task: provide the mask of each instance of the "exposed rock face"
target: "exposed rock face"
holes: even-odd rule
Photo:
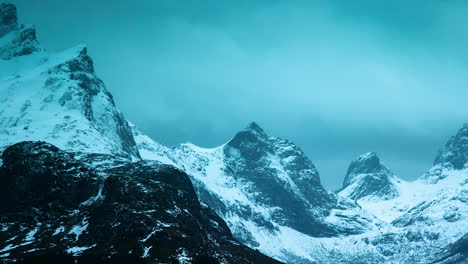
[[[107,155],[85,154],[76,155],[62,151],[52,145],[42,142],[22,142],[7,148],[3,154],[3,164],[0,168],[0,212],[0,256],[4,259],[20,259],[32,256],[50,255],[101,256],[136,256],[154,263],[280,263],[236,242],[225,222],[210,209],[200,204],[190,181],[186,174],[170,166],[147,161],[131,163],[123,159],[115,159]]]
[[[0,6],[0,59],[8,60],[18,56],[28,55],[40,50],[36,37],[36,32],[34,28],[18,24],[16,7],[11,4],[6,4],[2,3]]]
[[[95,73],[92,60],[83,46],[54,54],[47,54],[38,46],[34,29],[18,24],[16,9],[13,5],[0,4],[0,146],[0,153],[7,146],[26,140],[45,140],[69,152],[64,152],[45,142],[23,142],[8,148],[0,161],[0,258],[8,260],[48,254],[84,257],[77,263],[90,263],[91,256],[103,263],[103,256],[126,256],[134,262],[142,258],[148,263],[278,263],[273,260],[238,243],[238,241],[288,263],[463,263],[466,258],[466,232],[464,227],[468,225],[468,166],[468,130],[466,126],[445,145],[436,159],[435,166],[420,180],[409,183],[396,178],[374,153],[365,154],[352,162],[339,196],[326,191],[320,183],[319,173],[309,158],[294,143],[268,135],[256,122],[238,133],[226,144],[210,150],[187,144],[169,148],[155,142],[127,122],[115,106],[112,96]],[[140,154],[146,161],[139,160]],[[175,166],[163,165],[157,161]]]
[[[201,200],[218,213],[227,223],[238,240],[269,255],[291,263],[311,263],[317,255],[313,248],[322,241],[313,239],[363,233],[376,227],[376,219],[365,213],[355,203],[326,191],[320,183],[319,174],[312,162],[296,145],[289,141],[267,135],[256,123],[252,123],[235,135],[228,143],[214,149],[205,149],[189,144],[182,144],[171,149],[160,145],[144,135],[134,127],[134,135],[143,158],[158,160],[171,163],[188,173]],[[304,239],[305,236],[310,246],[305,249],[300,245],[285,244],[285,241]]]
[[[314,165],[300,149],[290,142],[278,138],[270,137],[255,123],[251,123],[246,129],[240,132],[223,148],[224,156],[224,161],[226,165],[225,172],[240,181],[251,183],[251,193],[258,193],[255,203],[267,205],[273,208],[282,208],[272,213],[272,220],[278,223],[286,225],[306,234],[317,236],[329,236],[335,232],[318,220],[326,216],[337,201],[334,196],[330,195],[320,184],[319,175]]]
[[[36,40],[35,29],[18,25],[16,17],[16,8],[12,5],[0,4],[0,13],[1,25],[0,44],[0,76],[2,80],[0,84],[0,152],[7,146],[22,140],[44,140],[52,143],[66,150],[110,154],[133,159],[139,159],[139,154],[130,127],[121,113],[116,109],[112,96],[107,90],[103,82],[96,76],[92,60],[88,55],[85,47],[81,46],[56,54],[49,54],[41,50]]]
[[[423,176],[422,179],[429,183],[436,183],[447,176],[446,173],[447,171],[456,170],[460,170],[468,168],[468,124],[465,124],[458,132],[455,136],[451,137],[445,145],[440,149],[438,154],[434,162],[434,167]]]
[[[391,199],[397,196],[398,192],[394,184],[395,177],[391,171],[386,166],[381,163],[379,158],[376,153],[366,153],[353,160],[349,167],[343,183],[343,188],[340,192],[343,196],[353,200],[358,200],[365,197],[372,196],[372,197],[386,200]]]
[[[438,257],[436,261],[430,263],[433,264],[464,264],[468,263],[468,233],[461,238],[457,241],[449,245],[443,249],[440,253],[440,257]]]
[[[0,38],[12,31],[16,29],[18,27],[17,14],[16,6],[12,4],[0,3]]]

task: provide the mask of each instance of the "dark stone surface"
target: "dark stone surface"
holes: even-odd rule
[[[344,180],[343,189],[354,184],[352,193],[349,194],[347,198],[355,200],[368,196],[375,196],[384,199],[390,199],[398,195],[398,193],[394,185],[390,180],[394,175],[386,166],[381,163],[379,158],[376,153],[367,153],[360,156],[351,162]]]
[[[439,152],[435,160],[434,165],[440,165],[444,167],[459,170],[466,168],[466,164],[468,163],[468,126],[466,125],[459,130],[457,134],[448,141]]]
[[[86,247],[81,252],[80,263],[85,263],[86,259],[96,261],[108,256],[126,257],[149,263],[179,263],[177,256],[183,253],[192,259],[192,263],[219,263],[224,260],[230,263],[280,263],[236,242],[225,222],[209,208],[200,204],[188,176],[184,173],[170,166],[152,162],[144,162],[130,163],[122,159],[114,161],[112,156],[91,154],[75,154],[64,152],[49,144],[42,142],[22,142],[7,148],[3,154],[3,164],[0,169],[0,253],[5,260],[16,260],[33,261],[38,257],[71,255],[70,249],[74,247]]]
[[[435,159],[433,168],[432,168],[420,178],[429,183],[436,183],[440,180],[447,177],[446,171],[455,170],[460,170],[464,169],[468,167],[468,124],[465,124],[457,133],[456,135],[450,138],[447,142],[439,151]]]
[[[79,91],[73,91],[76,93],[67,97],[62,97],[61,102],[62,105],[67,104],[68,101],[76,100],[76,97],[80,97],[82,105],[81,111],[89,121],[94,121],[95,116],[94,116],[92,103],[95,97],[101,92],[102,92],[106,95],[114,108],[115,106],[112,95],[107,90],[102,80],[96,76],[93,62],[87,51],[87,48],[83,47],[78,56],[62,64],[56,66],[52,71],[57,72],[64,72],[68,74],[70,79],[78,82]],[[114,119],[116,126],[116,131],[123,151],[129,156],[126,157],[140,157],[138,149],[130,128],[122,113],[118,111],[113,111],[108,113],[107,118],[111,118]],[[98,131],[101,128],[97,127]]]
[[[16,29],[18,25],[17,16],[17,12],[16,8],[17,7],[12,4],[0,3],[0,38],[12,31]]]
[[[18,24],[17,13],[16,7],[12,4],[0,3],[0,38],[6,37],[10,38],[0,48],[0,59],[8,60],[14,57],[28,55],[40,50],[36,36],[36,30],[32,27],[27,27]]]
[[[314,165],[298,147],[289,141],[273,137],[269,137],[257,123],[251,123],[246,129],[236,134],[234,138],[224,147],[226,173],[240,181],[249,182],[251,187],[250,193],[258,193],[256,203],[271,207],[282,208],[273,214],[273,220],[277,223],[291,227],[306,234],[314,236],[331,236],[343,231],[339,231],[323,222],[323,218],[329,214],[331,209],[335,207],[337,202],[335,196],[327,192],[320,183],[319,175]],[[262,217],[256,218],[251,217],[252,213],[248,209],[244,212],[238,212],[241,216],[255,221],[261,226],[273,228],[273,226],[262,222]],[[278,157],[285,171],[278,171],[271,163],[271,157]],[[286,173],[292,179],[292,183],[283,181],[279,173]]]
[[[468,234],[465,234],[464,236],[455,242],[449,245],[445,248],[439,253],[439,257],[434,261],[430,264],[464,264],[468,263]]]

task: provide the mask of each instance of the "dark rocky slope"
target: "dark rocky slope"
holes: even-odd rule
[[[33,256],[54,255],[70,255],[90,257],[113,256],[131,256],[141,258],[148,263],[280,263],[235,241],[226,223],[210,209],[200,204],[190,181],[186,174],[170,166],[148,161],[132,163],[106,155],[67,153],[45,142],[21,142],[6,149],[3,154],[3,164],[0,168],[0,255],[4,260],[19,260]]]
[[[434,165],[421,179],[429,183],[436,183],[447,176],[447,171],[462,170],[468,168],[468,124],[464,124],[464,126],[459,130],[455,136],[451,137],[448,141],[439,151],[434,161]]]

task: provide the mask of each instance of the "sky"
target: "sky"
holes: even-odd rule
[[[364,0],[311,0],[307,1],[251,0],[224,1],[214,0],[195,1],[165,0],[87,0],[73,1],[51,0],[14,0],[22,23],[36,25],[39,41],[48,51],[58,51],[85,43],[95,63],[96,70],[114,96],[117,105],[127,118],[158,142],[168,145],[191,142],[202,147],[215,147],[226,142],[251,121],[256,121],[271,135],[291,140],[301,147],[318,168],[323,184],[333,191],[340,187],[349,164],[356,156],[369,151],[377,152],[383,162],[401,178],[409,180],[415,179],[430,168],[438,150],[468,119],[468,30],[468,2],[463,0],[400,0],[386,1]]]

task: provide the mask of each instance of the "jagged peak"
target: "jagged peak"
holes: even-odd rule
[[[268,135],[265,132],[256,122],[250,122],[247,127],[236,134],[225,146],[227,149],[234,148],[239,150],[247,156],[259,158],[266,152],[272,152],[273,150],[270,144]],[[232,153],[229,150],[228,153]]]
[[[379,197],[384,200],[393,198],[399,195],[392,179],[396,178],[390,169],[381,163],[380,159],[375,152],[369,152],[359,156],[351,162],[346,175],[340,195],[355,200],[369,196]]]
[[[79,44],[74,47],[74,51],[75,49],[77,53],[79,55],[88,55],[88,50],[87,45],[83,44]]]
[[[457,134],[449,138],[449,139],[442,148],[440,148],[434,161],[434,166],[420,178],[427,183],[437,183],[441,179],[445,178],[448,175],[444,172],[447,170],[460,170],[468,168],[468,123],[464,123],[461,129],[458,130]]]
[[[355,159],[352,162],[348,169],[347,175],[351,174],[364,173],[371,173],[377,171],[379,171],[382,167],[382,165],[378,156],[377,153],[373,152],[369,152],[359,156]]]
[[[458,131],[456,135],[450,138],[446,144],[441,148],[435,160],[434,165],[440,165],[446,167],[450,167],[454,169],[461,169],[465,168],[468,162],[468,125],[466,122],[462,128]]]
[[[258,133],[264,133],[264,131],[256,122],[252,122],[250,123],[249,123],[245,130],[250,130],[254,131]]]
[[[37,41],[35,28],[32,26],[26,26],[18,24],[17,11],[16,7],[12,4],[0,4],[0,38],[2,39],[0,43],[0,59],[4,60],[8,60],[12,58],[30,54],[41,50]]]
[[[380,159],[377,154],[378,153],[373,152],[369,152],[359,156],[353,160],[348,168],[345,178],[343,186],[345,187],[351,184],[356,176],[356,175],[367,174],[373,174],[382,173],[387,174],[391,172],[386,166],[381,163]]]
[[[248,138],[254,137],[255,138],[266,138],[268,137],[264,130],[255,122],[250,122],[246,127],[235,135],[234,139],[239,136],[244,137],[243,135],[249,135]]]
[[[0,6],[0,37],[1,37],[16,29],[18,27],[17,10],[15,5],[8,3],[1,3]]]

